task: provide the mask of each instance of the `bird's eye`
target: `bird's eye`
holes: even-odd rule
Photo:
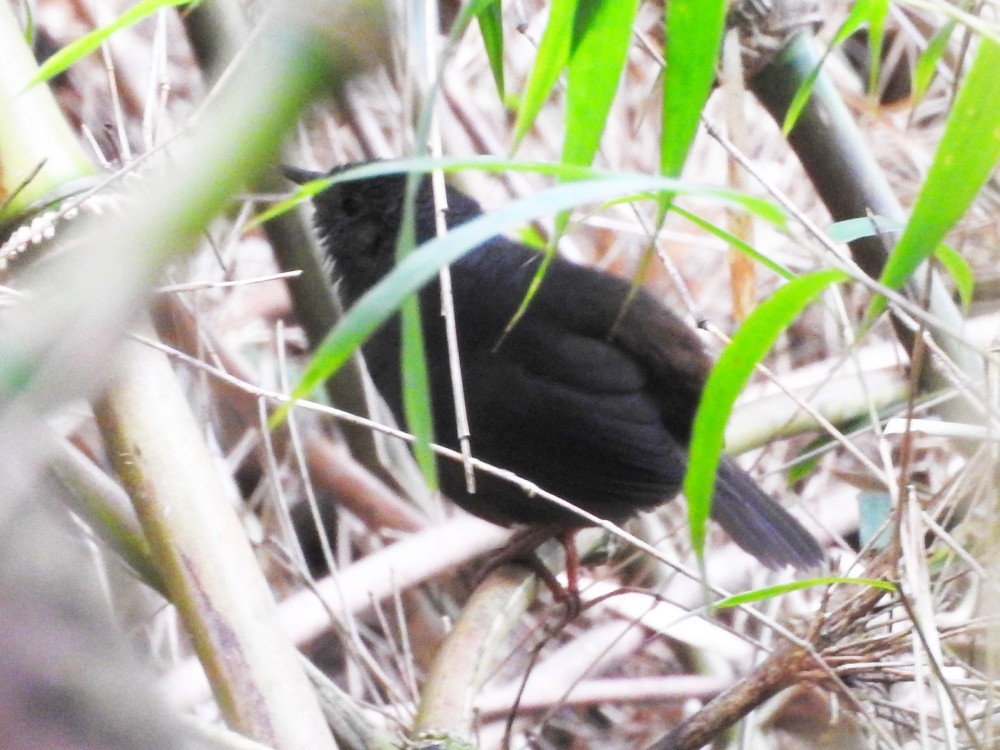
[[[359,196],[352,194],[343,195],[341,207],[344,214],[349,217],[355,217],[361,213],[363,206],[363,202]]]

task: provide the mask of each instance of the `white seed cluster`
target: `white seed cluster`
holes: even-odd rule
[[[40,254],[46,251],[48,244],[55,237],[58,225],[62,222],[71,221],[83,214],[102,215],[107,208],[118,204],[118,199],[110,194],[88,196],[84,201],[68,201],[61,207],[44,211],[33,217],[30,223],[18,227],[0,247],[0,280],[7,280],[12,272],[19,264],[32,260],[31,256],[36,253]]]

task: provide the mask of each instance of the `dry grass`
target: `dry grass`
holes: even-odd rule
[[[514,729],[514,747],[646,747],[707,699],[738,681],[771,652],[798,671],[793,687],[768,701],[742,729],[752,747],[992,747],[995,576],[995,458],[992,443],[873,428],[863,397],[847,439],[854,453],[832,439],[817,447],[815,467],[789,489],[782,472],[811,452],[816,431],[770,443],[746,459],[766,488],[793,506],[825,542],[833,574],[887,578],[900,584],[906,600],[857,587],[815,588],[709,618],[684,619],[680,612],[701,606],[702,589],[683,574],[627,550],[595,569],[584,600],[621,585],[644,589],[602,601],[553,635],[547,633],[562,611],[546,595],[523,617],[501,663],[480,699],[477,741],[481,748],[497,747],[532,648],[545,641],[525,687]],[[182,364],[178,369],[205,424],[219,443],[219,465],[256,513],[247,519],[288,617],[338,684],[392,731],[407,732],[427,669],[445,628],[469,593],[471,558],[496,542],[496,532],[461,519],[418,537],[399,563],[385,547],[435,520],[403,509],[390,528],[373,528],[388,510],[341,512],[332,547],[342,572],[322,586],[345,617],[338,627],[327,627],[325,610],[291,571],[274,503],[300,504],[309,485],[323,498],[369,498],[373,484],[334,447],[313,462],[312,484],[291,453],[278,455],[262,471],[245,460],[259,434],[254,398]],[[62,103],[114,168],[181,128],[204,90],[179,23],[171,14],[115,37],[109,48],[119,93],[116,98],[96,57],[73,69],[59,89]],[[285,357],[300,362],[303,346],[281,281],[269,281],[176,294],[177,343],[250,383],[277,390],[288,380]],[[754,166],[755,177],[740,174],[718,141],[701,132],[684,175],[701,183],[737,184],[758,195],[781,193],[822,228],[831,221],[797,162],[762,109],[746,93],[719,90],[705,116],[724,130]],[[394,69],[377,73],[350,89],[347,111],[336,116],[317,106],[297,139],[304,167],[411,154],[409,61],[401,54]],[[734,291],[766,298],[780,281],[767,271],[730,277],[728,249],[678,216],[670,218],[658,246],[662,254],[645,283],[673,307],[731,331]],[[777,380],[809,394],[836,372],[851,376],[855,392],[885,371],[900,395],[906,392],[905,360],[884,324],[855,347],[829,309],[816,308],[797,321],[767,361]],[[856,90],[849,68],[839,62],[834,77],[849,96],[866,139],[905,206],[911,204],[942,128],[952,90],[943,76],[918,107],[873,108]],[[608,125],[597,165],[612,171],[653,172],[658,159],[658,65],[661,7],[644,3],[624,84]],[[439,115],[446,154],[506,154],[513,118],[499,101],[476,33],[468,33],[449,66]],[[581,216],[561,245],[569,256],[628,277],[636,273],[651,219],[646,207],[621,206]],[[198,257],[170,271],[170,282],[216,282],[264,276],[274,271],[267,243],[257,234],[242,235],[220,219]],[[110,588],[111,602],[130,629],[141,625],[144,645],[170,676],[174,693],[210,716],[214,710],[180,664],[192,671],[184,642],[158,604],[135,607],[122,580]],[[996,190],[991,183],[952,239],[981,276],[992,275]],[[508,88],[521,91],[545,19],[536,2],[505,9],[510,22],[507,55]],[[708,568],[714,585],[740,592],[789,579],[763,570],[721,538],[712,537]],[[798,272],[816,267],[818,244],[797,224],[788,235],[754,223],[745,239]],[[857,554],[858,499],[864,494],[898,497],[888,552]],[[680,502],[635,523],[634,530],[672,560],[689,561]],[[531,193],[546,181],[522,172],[493,178],[469,172],[458,179],[488,208]],[[523,159],[557,160],[564,125],[558,93],[517,154]],[[51,0],[42,6],[39,21],[61,43],[106,17],[91,19],[81,5]],[[776,390],[760,375],[734,418],[749,446],[760,440],[754,406]],[[968,327],[988,343],[996,325],[991,299],[982,299]],[[868,298],[848,290],[840,301],[855,322]],[[812,647],[789,657],[779,623]],[[896,40],[910,51],[923,28],[905,21]],[[722,208],[698,206],[703,217],[723,225],[732,220]],[[86,421],[73,436],[99,454]],[[825,399],[857,402],[841,385]],[[827,17],[827,36],[842,16],[843,8]]]

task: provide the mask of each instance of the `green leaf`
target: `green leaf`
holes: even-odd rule
[[[19,3],[20,9],[24,15],[24,40],[29,48],[34,48],[37,34],[37,26],[32,5],[24,0]]]
[[[583,166],[591,163],[598,149],[607,118],[626,62],[632,26],[638,6],[637,0],[591,0],[577,3],[573,13],[568,58],[566,121],[562,158],[563,163]],[[556,252],[556,244],[568,225],[569,211],[557,215],[552,240],[524,298],[508,325],[508,329],[517,323],[526,310],[538,289]],[[554,4],[549,21],[549,28],[554,24],[556,9]],[[561,25],[557,29],[560,34],[564,31]]]
[[[536,226],[530,224],[517,231],[517,240],[541,252],[545,249],[547,243],[545,238]]]
[[[950,19],[937,30],[929,41],[926,48],[919,57],[914,68],[913,79],[913,97],[915,102],[922,100],[931,82],[938,63],[946,50],[953,31],[957,23],[954,19]]]
[[[499,0],[495,0],[477,13],[477,19],[489,61],[492,74],[500,96],[503,100],[506,95],[504,74],[503,57],[504,43],[501,10],[501,4]]]
[[[676,213],[707,232],[721,239],[729,245],[739,250],[774,273],[789,281],[796,277],[790,270],[769,258],[758,251],[739,237],[732,233],[715,225],[691,212],[674,205],[672,210]]]
[[[140,0],[110,24],[99,28],[61,49],[50,57],[39,69],[28,85],[29,87],[41,82],[46,81],[63,72],[79,60],[95,50],[113,34],[142,20],[163,8],[184,6],[199,0]]]
[[[425,481],[431,489],[438,489],[438,483],[435,459],[431,447],[434,435],[433,418],[430,403],[429,380],[423,336],[420,321],[419,299],[413,295],[402,301],[401,360],[405,424],[407,428],[414,437],[414,455]]]
[[[566,129],[562,157],[562,162],[580,165],[589,165],[596,154],[609,112],[626,62],[633,22],[638,8],[637,0],[602,0],[598,2],[583,3],[577,7],[567,73]]]
[[[734,206],[747,211],[768,222],[783,231],[787,231],[787,216],[774,204],[754,196],[737,192],[730,196],[723,196],[723,192],[715,195],[723,200],[730,200],[739,196],[738,200],[734,201]],[[699,190],[691,190],[697,184],[675,178],[665,177],[663,179],[679,186],[678,193],[698,194]],[[688,211],[679,210],[680,215],[710,231],[719,229]],[[635,198],[629,195],[622,198],[606,201],[604,206],[610,206],[631,202]],[[611,173],[595,172],[594,175],[606,175],[610,177]],[[727,233],[717,235],[725,237]],[[780,276],[785,274],[777,270]],[[669,192],[665,187],[663,192]]]
[[[878,215],[874,215],[870,217],[862,217],[839,221],[830,226],[827,232],[829,239],[836,243],[849,243],[859,239],[887,233],[899,233],[903,228],[903,223],[894,219]]]
[[[563,163],[584,166],[591,164],[599,146],[609,112],[626,62],[633,21],[638,8],[636,0],[591,0],[577,4],[573,22],[568,65],[566,93],[566,128],[561,159]],[[516,324],[531,303],[555,255],[557,242],[568,226],[570,215],[565,211],[556,216],[554,230],[543,261],[540,265],[523,300],[508,325],[508,330]]]
[[[948,272],[955,283],[962,307],[967,309],[971,303],[975,282],[974,275],[968,263],[956,249],[941,243],[934,252],[935,257]]]
[[[863,578],[839,577],[834,576],[808,579],[759,589],[731,596],[712,604],[712,608],[717,609],[730,608],[769,599],[795,591],[818,586],[827,586],[837,584],[857,585],[881,589],[888,592],[894,592],[899,589],[895,584],[883,580]]]
[[[736,399],[756,366],[780,334],[809,302],[830,285],[846,280],[846,274],[838,270],[824,270],[802,276],[786,284],[758,306],[737,330],[728,346],[723,350],[708,379],[693,425],[688,468],[685,478],[684,491],[689,507],[689,520],[693,548],[700,559],[703,553],[706,528],[720,455],[723,448],[725,426]]]
[[[802,110],[810,98],[815,82],[829,53],[862,27],[866,23],[870,22],[877,27],[879,17],[883,19],[888,10],[888,0],[860,0],[853,5],[849,14],[832,39],[829,48],[815,67],[809,74],[797,91],[789,107],[782,125],[782,134],[787,136],[794,127]],[[877,68],[872,67],[877,73]]]
[[[794,463],[789,467],[785,475],[785,479],[788,485],[792,486],[805,479],[815,470],[823,456],[821,453],[813,453],[811,449],[815,446],[828,444],[830,440],[825,434],[813,440],[798,453],[801,455],[808,455],[808,458],[796,458]]]
[[[888,492],[880,491],[859,493],[858,503],[859,507],[859,543],[865,548],[871,543],[876,551],[881,551],[887,548],[892,541],[893,533],[892,526],[885,523],[890,519],[893,509],[891,497]],[[876,540],[876,531],[878,535]]]
[[[666,33],[665,50],[666,68],[664,74],[660,169],[661,173],[668,176],[676,176],[680,174],[697,131],[702,111],[712,89],[724,28],[726,4],[723,0],[670,0],[666,6]]]
[[[981,16],[963,9],[960,4],[952,3],[945,3],[937,6],[936,10],[949,19],[961,24],[974,33],[985,39],[989,39],[1000,45],[1000,28],[992,18]]]
[[[876,2],[870,10],[868,17],[869,27],[868,41],[870,54],[869,77],[866,86],[867,91],[872,98],[877,96],[880,73],[882,65],[882,55],[884,44],[885,20],[889,10],[888,2]]]
[[[406,427],[414,437],[413,449],[418,466],[427,485],[434,490],[438,487],[436,464],[431,447],[434,437],[430,398],[430,388],[421,321],[420,300],[414,296],[408,296],[401,301],[401,350],[400,357],[404,418]],[[403,212],[395,250],[395,263],[400,264],[414,251],[416,243],[415,205],[421,175],[411,173],[406,176],[403,204]]]
[[[899,289],[923,261],[936,251],[947,233],[965,213],[992,172],[1000,156],[1000,77],[1000,45],[992,39],[984,37],[979,39],[979,49],[957,96],[931,167],[918,195],[910,218],[899,241],[888,259],[881,278],[882,283],[893,289]]]
[[[574,21],[578,0],[553,0],[549,13],[548,22],[540,43],[534,66],[531,71],[515,124],[512,150],[516,151],[521,141],[533,123],[538,113],[550,94],[560,74],[567,65],[570,53]]]

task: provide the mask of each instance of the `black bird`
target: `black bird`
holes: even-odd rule
[[[711,364],[695,332],[643,289],[629,300],[630,283],[597,270],[555,258],[524,316],[505,336],[503,332],[521,303],[542,257],[535,249],[498,235],[451,265],[454,304],[473,456],[512,472],[604,519],[620,522],[638,510],[653,508],[673,498],[682,486],[693,419]],[[315,222],[333,264],[333,279],[346,305],[350,306],[393,268],[406,176],[393,175],[336,184],[314,198]],[[722,457],[710,513],[741,547],[771,568],[815,566],[823,559],[820,546],[807,530],[772,499],[730,458]],[[586,525],[580,518],[491,475],[476,473],[476,494],[467,493],[462,465],[449,460],[438,460],[442,488],[460,507],[497,524],[548,525],[566,531]],[[450,373],[437,281],[420,291],[422,325],[427,356],[436,440],[458,450]],[[402,414],[399,318],[397,314],[371,336],[362,349],[371,377],[398,420]],[[423,177],[417,196],[416,231],[418,243],[435,237],[434,207],[429,178]],[[454,226],[483,214],[478,203],[453,187],[447,188],[447,225]],[[299,184],[328,175],[287,167],[285,175]]]

